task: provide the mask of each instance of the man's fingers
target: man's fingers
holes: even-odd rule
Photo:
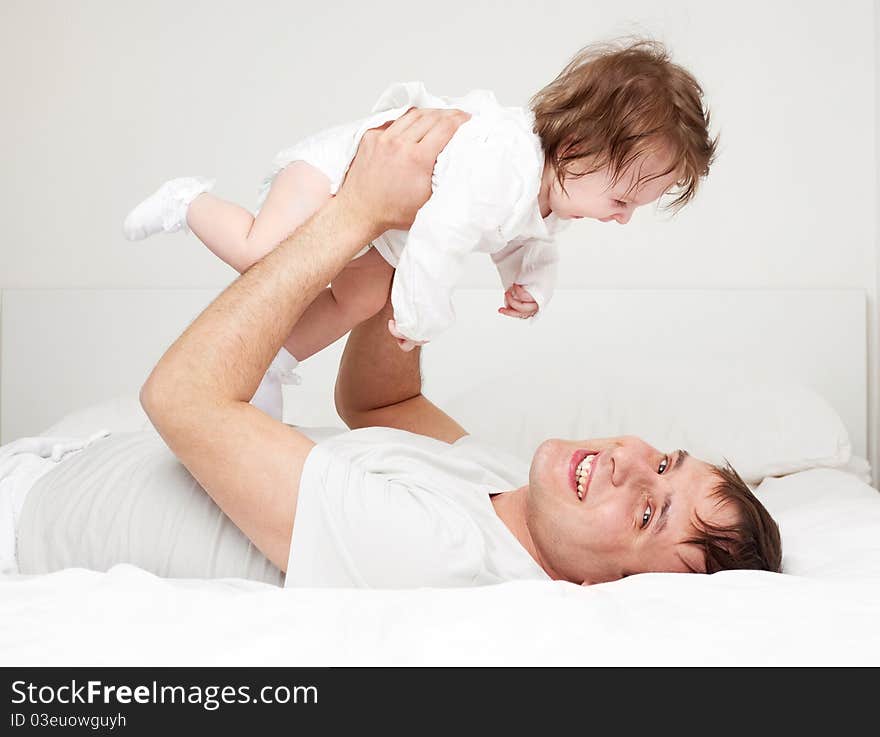
[[[422,143],[429,132],[442,122],[433,116],[421,115],[406,129],[402,136],[403,140],[414,143]],[[433,144],[428,143],[429,146]]]
[[[386,137],[399,137],[419,118],[419,110],[416,108],[409,108],[406,112],[395,120],[383,124],[379,129],[387,129]]]
[[[404,115],[399,118],[390,126],[389,131],[392,135],[407,141],[417,143],[423,140],[428,133],[439,126],[443,131],[451,126],[453,132],[471,116],[463,111],[453,109],[417,108],[410,108]]]
[[[470,119],[470,115],[458,110],[446,110],[442,111],[433,111],[441,114],[432,118],[432,124],[419,141],[419,145],[422,155],[433,163],[458,129],[463,123]]]
[[[405,114],[407,121],[402,121],[402,125],[393,132],[400,140],[410,143],[419,143],[429,131],[443,119],[448,116],[443,114],[447,111],[432,109],[412,109]]]
[[[417,211],[431,196],[431,177],[437,157],[459,127],[469,116],[460,110],[410,110],[390,124],[367,131],[347,172],[342,186],[337,194],[344,201],[378,232],[393,229],[405,229],[411,225]]]
[[[389,121],[379,126],[371,128],[366,131],[359,144],[358,151],[355,156],[356,158],[362,147],[372,142],[380,135],[380,131],[384,131],[390,127],[394,121]]]

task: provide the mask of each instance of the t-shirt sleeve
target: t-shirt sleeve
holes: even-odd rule
[[[450,499],[437,494],[403,475],[377,473],[333,450],[332,446],[318,444],[311,450],[302,472],[285,583],[286,587],[351,587],[396,588],[469,586],[482,565],[481,535],[475,533],[473,520]]]

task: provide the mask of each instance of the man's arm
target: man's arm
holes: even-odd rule
[[[387,324],[394,314],[390,298],[381,312],[353,329],[348,338],[340,364],[335,391],[336,408],[341,417],[351,429],[374,426],[399,428],[451,443],[468,434],[461,426],[421,394],[420,347],[406,353],[398,349],[395,339],[388,333]]]
[[[361,247],[389,228],[406,228],[430,194],[430,175],[437,155],[466,116],[454,111],[411,111],[382,132],[367,132],[338,195],[285,241],[228,287],[187,329],[158,362],[141,391],[141,404],[169,447],[225,513],[277,567],[286,567],[302,468],[313,443],[301,433],[272,419],[248,403],[271,361],[309,303],[351,259]]]

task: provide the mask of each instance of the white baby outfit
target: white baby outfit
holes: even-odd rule
[[[305,161],[330,177],[332,195],[338,190],[365,132],[403,115],[410,108],[457,108],[471,114],[471,119],[462,124],[438,158],[432,177],[432,196],[419,211],[409,231],[387,231],[373,243],[385,260],[396,268],[391,300],[398,329],[411,340],[431,341],[455,320],[450,297],[469,253],[486,252],[495,263],[505,289],[514,283],[525,285],[543,311],[552,296],[556,277],[557,251],[553,236],[565,223],[553,213],[542,219],[537,199],[545,160],[539,137],[533,132],[534,116],[528,109],[501,106],[490,91],[476,90],[460,98],[437,97],[429,93],[421,82],[394,84],[381,95],[370,117],[323,131],[279,153],[260,191],[259,204],[264,202],[274,177],[293,161]]]

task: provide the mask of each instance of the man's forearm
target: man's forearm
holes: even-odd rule
[[[387,329],[387,323],[393,312],[389,301],[380,313],[357,327],[350,334],[341,362],[336,388],[336,407],[341,417],[351,429],[374,426],[395,428],[453,443],[467,433],[457,422],[423,396],[420,369],[420,347],[408,352],[401,351]]]
[[[376,235],[373,224],[364,218],[347,211],[332,199],[293,235],[240,277],[207,308],[169,349],[156,366],[144,388],[142,396],[158,396],[159,401],[167,402],[172,397],[191,406],[192,402],[227,400],[249,401],[271,361],[307,306],[364,244]]]
[[[375,316],[355,327],[349,335],[341,361],[336,386],[336,407],[343,419],[348,415],[371,410],[399,403],[421,394],[420,347],[406,353],[399,349],[396,340],[388,333],[387,323],[393,316],[393,310],[389,299],[384,308]]]

